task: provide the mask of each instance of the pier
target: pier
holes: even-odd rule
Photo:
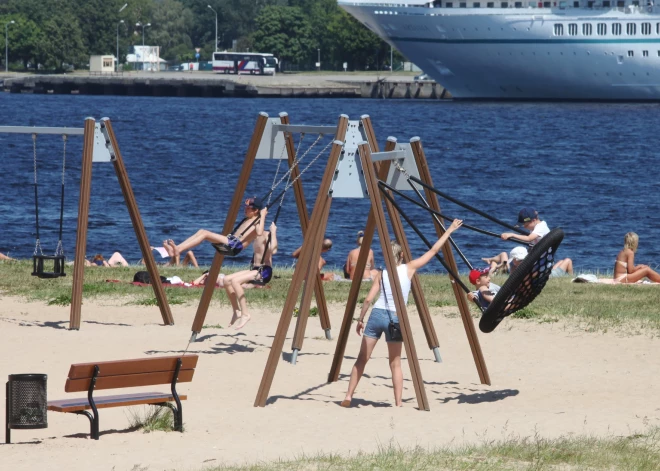
[[[327,75],[317,74],[279,74],[275,76],[231,75],[220,75],[207,72],[132,72],[123,74],[94,75],[87,73],[81,73],[54,75],[8,74],[0,78],[3,91],[10,93],[106,95],[129,96],[218,97],[225,97],[338,98],[424,99],[446,99],[451,97],[441,85],[431,81],[417,82],[409,75],[343,75],[336,73]]]

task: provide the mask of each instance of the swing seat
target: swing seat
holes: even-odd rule
[[[236,256],[244,249],[242,242],[236,237],[232,233],[228,237],[228,244],[218,243],[212,243],[211,245],[221,254],[225,256],[229,256],[231,257]]]
[[[551,274],[556,252],[564,237],[564,231],[560,228],[554,228],[532,248],[527,256],[509,277],[488,307],[483,313],[479,325],[481,331],[485,333],[491,333],[504,318],[522,309],[528,305],[541,293]]]
[[[64,269],[65,265],[65,259],[64,255],[49,256],[43,255],[33,255],[33,271],[30,275],[45,279],[51,279],[66,276]],[[53,260],[53,267],[52,271],[45,271],[45,261],[50,261]]]

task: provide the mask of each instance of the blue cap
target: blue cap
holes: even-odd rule
[[[518,219],[518,223],[526,223],[538,218],[538,213],[535,209],[531,208],[524,208],[519,212]]]
[[[260,210],[264,208],[264,205],[262,201],[259,197],[252,197],[254,198],[250,198],[246,201],[246,205],[251,208],[255,209]]]

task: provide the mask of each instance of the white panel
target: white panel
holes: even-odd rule
[[[362,169],[358,151],[358,144],[367,140],[359,121],[349,121],[344,146],[332,181],[333,198],[364,198],[368,197]]]
[[[405,154],[403,161],[399,160],[399,164],[412,176],[419,178],[419,174],[410,143],[397,143],[395,150],[403,151]],[[387,183],[396,189],[402,191],[408,190],[412,191],[412,190],[404,175],[393,165],[392,165],[388,174]]]
[[[280,118],[269,118],[266,123],[263,135],[257,152],[256,159],[287,159],[287,157],[284,134],[274,129],[273,125],[280,125],[281,123]]]
[[[111,156],[109,151],[106,145],[106,139],[100,127],[100,123],[95,123],[94,133],[93,162],[111,162]]]

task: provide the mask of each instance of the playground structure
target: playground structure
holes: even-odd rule
[[[63,136],[64,145],[63,172],[66,155],[66,142],[69,136],[83,136],[83,142],[80,189],[71,300],[69,330],[80,330],[82,296],[84,276],[84,264],[86,249],[92,174],[92,163],[97,162],[112,162],[120,185],[147,269],[151,278],[154,291],[164,323],[172,326],[174,322],[163,288],[129,179],[110,120],[104,117],[98,124],[93,118],[86,118],[83,128],[59,127],[0,126],[0,133],[29,134],[33,136],[35,175],[35,200],[37,224],[37,242],[34,255],[34,275],[44,274],[39,278],[52,278],[64,275],[64,253],[61,247],[63,208],[60,212],[60,240],[54,256],[45,256],[39,253],[37,180],[36,171],[37,164],[36,141],[38,135],[54,134]],[[44,262],[48,260],[53,260],[54,267],[52,272],[45,272]],[[64,180],[62,180],[62,207],[64,195]]]

